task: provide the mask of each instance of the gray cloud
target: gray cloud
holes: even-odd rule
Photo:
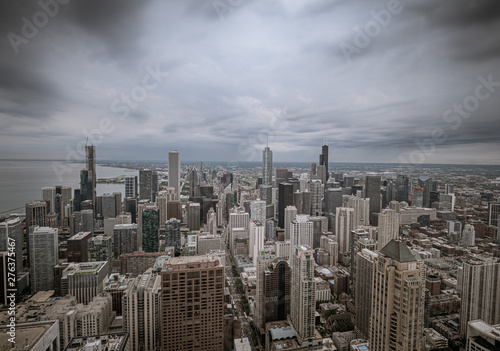
[[[180,149],[183,160],[260,160],[262,148],[268,138],[276,160],[316,161],[321,143],[326,139],[332,148],[332,161],[359,161],[398,162],[399,154],[406,155],[416,148],[416,141],[429,138],[436,129],[442,129],[448,137],[427,160],[431,162],[446,162],[464,157],[464,162],[498,163],[499,142],[495,134],[499,127],[500,87],[454,130],[443,118],[444,111],[473,93],[480,76],[493,75],[495,81],[500,81],[500,20],[500,4],[493,0],[401,1],[403,9],[348,62],[339,46],[343,42],[353,44],[355,26],[362,28],[373,19],[371,12],[385,10],[389,1],[314,0],[310,2],[245,0],[220,16],[211,1],[100,1],[92,0],[61,5],[58,13],[15,53],[7,36],[10,32],[20,34],[24,16],[30,20],[40,8],[37,2],[4,2],[0,4],[0,113],[1,122],[0,158],[35,157],[65,158],[66,147],[74,147],[84,136],[84,130],[96,129],[103,118],[112,119],[114,129],[97,147],[99,159],[165,159],[169,149]],[[111,109],[112,102],[142,86],[148,69],[158,67],[169,74],[122,120]]]

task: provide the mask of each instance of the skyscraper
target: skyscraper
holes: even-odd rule
[[[30,276],[30,280],[31,292],[34,293],[45,290],[52,290],[54,286],[54,266],[58,264],[59,257],[58,238],[58,231],[56,228],[42,227],[35,227],[32,232],[29,233],[30,259],[30,265],[31,269]]]
[[[290,240],[292,229],[292,224],[290,223],[296,219],[297,213],[297,208],[294,206],[287,206],[285,209],[284,231],[285,240]]]
[[[338,249],[339,255],[345,255],[350,253],[350,236],[351,232],[354,228],[354,219],[353,215],[355,210],[351,208],[339,207],[336,209],[335,232],[339,245]]]
[[[396,183],[395,188],[395,200],[399,202],[408,202],[409,200],[409,180],[408,176],[404,175],[397,175]]]
[[[291,291],[291,303],[290,320],[294,327],[300,339],[310,339],[315,337],[315,312],[316,296],[314,276],[314,250],[304,245],[294,246],[292,255],[290,258],[292,268]]]
[[[480,319],[490,324],[500,324],[500,261],[496,258],[476,255],[464,262],[462,266],[458,268],[458,282],[461,292],[460,321],[460,331],[462,336],[466,337],[467,326],[467,322]]]
[[[356,274],[357,278],[355,282],[355,296],[354,296],[356,312],[356,330],[366,339],[368,339],[371,310],[373,283],[373,273],[374,263],[378,255],[378,254],[368,249],[364,249],[356,254]]]
[[[161,351],[193,350],[219,351],[224,349],[224,265],[219,256],[205,255],[206,256],[178,257],[172,258],[165,262],[162,272],[161,311]]]
[[[488,205],[488,225],[500,227],[499,219],[500,217],[500,202],[490,202]]]
[[[373,282],[371,304],[372,302],[370,321],[369,334],[370,350],[376,351],[395,350],[409,351],[413,350],[418,351],[423,350],[424,305],[425,269],[423,261],[418,261],[403,242],[392,240],[382,249],[374,261],[373,270]]]
[[[138,194],[137,195],[138,189],[138,177],[136,176],[126,176],[125,179],[125,198],[136,198]]]
[[[461,241],[462,247],[467,248],[474,246],[475,246],[475,231],[474,226],[470,224],[466,224],[463,230],[462,235]]]
[[[23,235],[22,224],[20,218],[12,218],[14,219],[9,219],[4,222],[0,222],[0,251],[11,251],[8,249],[13,247],[9,243],[9,239],[14,240],[14,249],[16,264],[16,268],[17,272],[21,272],[23,267],[23,257],[22,253],[23,241]]]
[[[311,210],[310,214],[313,216],[321,216],[322,214],[322,206],[323,190],[324,186],[321,181],[317,180],[312,180],[309,187],[310,187],[311,197]]]
[[[328,181],[329,177],[328,161],[329,155],[328,157],[329,149],[328,144],[327,146],[326,144],[322,146],[322,152],[319,159],[319,165],[324,165],[325,167],[326,177],[326,181]]]
[[[430,203],[430,193],[432,188],[432,184],[433,182],[432,178],[426,177],[419,177],[418,179],[418,183],[421,188],[422,186],[423,192],[423,199],[422,203],[423,207],[429,208],[431,204]]]
[[[55,212],[55,202],[56,188],[54,187],[44,187],[41,189],[42,193],[42,200],[49,204],[49,213],[51,213]]]
[[[370,199],[370,218],[372,218],[373,213],[379,213],[381,209],[381,177],[376,175],[367,175],[365,182],[365,196]]]
[[[176,199],[174,200],[180,201],[180,155],[178,151],[170,151],[168,154],[168,186],[175,188],[175,193]]]
[[[140,200],[148,200],[155,201],[155,198],[158,191],[157,174],[156,172],[149,169],[139,170],[139,196]]]
[[[370,223],[369,208],[370,198],[365,199],[355,196],[348,196],[344,198],[343,207],[354,208],[353,217],[353,222],[354,228],[364,225],[369,225]]]
[[[392,239],[397,240],[399,236],[400,216],[395,210],[388,209],[384,209],[379,215],[378,226],[378,249],[381,249],[387,245]]]
[[[308,216],[304,215],[297,215],[295,220],[291,222],[290,252],[290,257],[292,256],[296,245],[306,245],[311,248],[313,244],[313,222],[308,220]]]
[[[145,252],[158,252],[159,248],[159,236],[158,234],[159,226],[158,219],[159,221],[158,210],[155,206],[147,206],[142,213],[142,250]]]
[[[149,268],[144,274],[140,275],[131,283],[127,287],[123,295],[123,323],[124,329],[130,333],[130,342],[131,350],[136,350],[151,351],[160,349],[160,322],[161,320],[160,307],[161,276],[152,272]]]
[[[181,245],[181,222],[176,219],[169,219],[165,225],[165,245],[174,247],[175,255],[178,256],[180,255]]]
[[[293,187],[291,183],[279,183],[278,210],[278,225],[280,228],[284,228],[284,221],[285,207],[293,205]]]
[[[138,233],[138,225],[134,223],[135,224],[118,224],[114,225],[113,234],[113,252],[115,258],[119,258],[121,254],[126,253],[131,253],[135,252],[139,250]]]

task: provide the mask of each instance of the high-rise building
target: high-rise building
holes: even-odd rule
[[[165,227],[165,244],[168,248],[169,246],[174,247],[175,255],[178,256],[180,255],[181,245],[181,222],[176,219],[171,219],[166,222]]]
[[[279,183],[278,208],[278,225],[280,228],[284,228],[284,221],[285,207],[293,205],[293,187],[291,183]]]
[[[43,201],[34,201],[25,205],[26,210],[26,225],[27,231],[32,226],[38,226],[43,227],[47,225],[47,221],[46,217],[50,210],[47,202]]]
[[[96,162],[95,145],[85,145],[86,157],[86,169],[88,177],[88,181],[90,184],[90,194],[87,194],[88,197],[84,200],[92,200],[92,208],[94,215],[97,215],[95,205],[96,207],[96,187],[97,183],[96,170]]]
[[[319,165],[321,165],[325,166],[326,179],[325,184],[327,180],[328,182],[329,177],[328,158],[329,158],[328,153],[329,155],[329,148],[326,144],[322,146],[322,152],[320,155],[319,161]]]
[[[500,324],[500,261],[496,258],[476,255],[464,262],[462,266],[458,268],[458,286],[460,286],[461,295],[460,316],[460,331],[462,336],[466,337],[467,323],[476,319],[480,319],[490,324]]]
[[[178,219],[182,221],[182,205],[180,201],[168,201],[167,204],[167,219],[171,219],[173,218]]]
[[[358,228],[359,226],[368,225],[370,224],[369,206],[370,200],[369,198],[364,199],[356,196],[348,196],[343,198],[343,207],[354,208],[353,216],[353,220],[354,228]]]
[[[320,246],[320,239],[323,234],[328,232],[328,220],[326,217],[322,216],[309,216],[308,220],[313,223],[313,231],[312,242],[309,246],[313,249],[319,248]]]
[[[275,187],[279,187],[279,184],[282,183],[288,182],[289,179],[293,178],[293,172],[289,171],[288,168],[284,167],[280,168],[281,167],[277,167],[275,170]]]
[[[253,221],[257,221],[261,223],[265,223],[266,219],[266,202],[261,200],[255,200],[250,202],[250,219]]]
[[[404,175],[398,175],[396,179],[395,192],[395,200],[399,202],[408,202],[409,200],[409,180],[408,176]]]
[[[265,324],[269,322],[285,320],[290,313],[291,276],[291,269],[286,259],[276,258],[269,262],[263,259],[265,263],[262,270],[258,269],[257,286],[256,293],[257,297],[262,305],[259,309],[260,314],[258,318],[260,322],[258,328],[264,328]]]
[[[488,205],[488,225],[500,227],[499,219],[500,217],[500,202],[490,202]]]
[[[339,245],[338,249],[339,251],[339,255],[345,255],[350,253],[350,234],[354,227],[354,209],[352,208],[339,207],[336,209],[335,232]]]
[[[477,351],[498,350],[500,346],[500,324],[494,325],[487,323],[482,320],[477,320],[468,322],[467,329],[467,335],[466,346],[465,351]]]
[[[224,265],[219,256],[205,255],[206,256],[177,257],[169,259],[164,265],[161,275],[162,279],[161,304],[161,351],[192,350],[221,351],[224,347]]]
[[[379,213],[381,209],[381,177],[376,175],[367,175],[365,181],[365,197],[370,199],[370,214],[370,219],[374,212],[375,213]]]
[[[290,252],[290,258],[295,250],[295,246],[300,245],[306,245],[311,248],[313,243],[313,222],[308,220],[308,216],[304,215],[297,215],[295,220],[291,222]]]
[[[30,256],[30,280],[31,292],[34,293],[45,290],[53,290],[54,284],[54,266],[58,264],[59,257],[58,238],[58,232],[57,228],[41,227],[34,227],[32,231],[29,234],[29,244],[30,248],[29,252]]]
[[[257,259],[260,255],[261,251],[264,249],[265,235],[265,227],[263,223],[258,222],[254,221],[250,221],[249,230],[249,255],[253,260],[255,267],[256,265]]]
[[[93,262],[104,261],[108,261],[108,268],[111,273],[111,267],[113,256],[113,245],[111,236],[98,235],[91,238],[88,243],[88,261]]]
[[[125,179],[125,198],[136,198],[138,194],[138,177],[136,176],[126,176]]]
[[[466,224],[464,228],[462,233],[462,237],[461,241],[462,247],[467,248],[475,246],[475,231],[474,226],[470,224]]]
[[[188,229],[192,231],[196,231],[200,229],[201,224],[200,217],[201,214],[200,203],[199,203],[192,202],[188,204],[188,219],[187,223],[188,225]]]
[[[23,267],[23,232],[21,220],[17,217],[18,218],[8,219],[4,222],[0,222],[0,251],[7,251],[15,253],[15,257],[16,267],[17,272],[21,272]],[[13,242],[14,246],[8,244]]]
[[[285,240],[290,240],[292,229],[292,222],[296,219],[297,213],[297,208],[294,206],[287,206],[285,209],[284,231]]]
[[[159,190],[154,188],[153,180],[153,176],[157,173],[149,169],[139,170],[139,200],[149,200],[154,201],[153,198],[154,198],[153,194]]]
[[[266,219],[274,219],[274,206],[272,196],[272,178],[273,156],[272,151],[267,145],[263,152],[263,161],[262,184],[260,187],[260,196],[262,200],[266,202]]]
[[[45,187],[41,189],[42,194],[42,200],[46,202],[49,206],[49,213],[54,213],[55,211],[55,202],[56,188],[54,187]]]
[[[430,203],[430,195],[432,188],[433,181],[432,178],[426,177],[419,177],[418,179],[418,183],[420,187],[422,187],[423,192],[423,196],[422,207],[430,208],[431,204]]]
[[[91,262],[73,263],[69,265],[63,270],[61,279],[62,295],[64,296],[68,294],[76,297],[78,303],[88,304],[93,298],[103,291],[105,283],[107,280],[109,272],[109,262],[105,261],[100,261],[98,262]]]
[[[83,262],[88,262],[88,243],[92,236],[92,232],[79,232],[74,235],[67,240],[67,254],[68,262],[76,262],[74,263]]]
[[[147,206],[142,213],[142,250],[145,252],[157,252],[159,249],[159,222],[158,209],[154,206]]]
[[[124,293],[122,301],[123,305],[123,328],[130,333],[130,344],[132,350],[154,351],[160,349],[160,321],[162,317],[160,313],[160,304],[161,276],[152,272],[149,268],[144,274],[138,276],[133,282],[129,284]]]
[[[312,180],[309,186],[311,194],[311,210],[310,214],[313,216],[318,216],[322,215],[322,204],[323,190],[324,186],[321,182],[321,181],[316,180]]]
[[[126,253],[132,253],[139,250],[138,229],[138,225],[134,223],[135,224],[118,224],[114,226],[113,233],[113,254],[114,258],[119,258],[121,254]]]
[[[461,241],[462,229],[462,223],[458,221],[447,221],[448,233],[448,238],[449,242],[453,244],[457,244]]]
[[[315,312],[316,296],[314,276],[314,250],[307,246],[303,245],[298,245],[293,248],[293,252],[290,258],[292,268],[291,291],[291,297],[290,320],[294,327],[300,339],[310,339],[315,337]]]
[[[325,249],[329,254],[329,265],[332,266],[336,265],[338,261],[338,242],[336,241],[336,237],[333,235],[323,235],[320,239],[320,248]]]
[[[10,302],[8,297],[9,290],[8,292],[9,286],[9,273],[14,274],[17,278],[17,273],[19,270],[15,266],[13,272],[8,271],[13,269],[9,263],[9,251],[0,251],[0,305],[8,306]]]
[[[400,215],[394,210],[389,209],[385,209],[379,214],[378,227],[378,249],[382,249],[384,247],[392,240],[397,240],[399,237]]]
[[[168,154],[168,186],[175,188],[175,196],[176,196],[175,200],[179,201],[180,199],[180,155],[178,151],[170,151]]]
[[[391,350],[423,350],[424,307],[425,267],[423,261],[417,260],[403,242],[391,240],[379,253],[374,262],[373,269],[373,278],[369,335],[370,349],[374,351]]]
[[[368,249],[364,249],[356,254],[356,272],[357,278],[355,282],[355,286],[354,299],[356,311],[356,323],[355,327],[357,332],[361,334],[363,338],[368,339],[369,333],[369,323],[370,323],[373,286],[373,273],[374,263],[378,255],[378,254]]]
[[[192,167],[188,177],[190,192],[189,196],[191,197],[195,197],[200,196],[199,190],[198,170],[194,167]]]

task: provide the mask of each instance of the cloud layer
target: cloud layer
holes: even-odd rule
[[[325,139],[330,146],[330,162],[398,162],[423,156],[422,161],[429,163],[499,164],[500,144],[499,138],[500,80],[500,2],[493,0],[426,0],[417,2],[409,0],[317,0],[305,2],[296,0],[266,2],[258,0],[174,1],[151,0],[71,1],[42,0],[37,3],[2,2],[0,6],[0,158],[66,158],[69,148],[75,149],[88,131],[98,130],[103,122],[109,127],[97,144],[98,159],[167,159],[168,150],[179,149],[184,160],[258,161],[267,140],[277,161],[315,161]],[[473,100],[481,77],[486,79],[491,75],[493,85],[479,89],[482,99]],[[448,110],[464,103],[469,104],[444,118]],[[431,138],[437,133],[446,135],[437,141]]]

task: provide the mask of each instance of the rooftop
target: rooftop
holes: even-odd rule
[[[100,345],[104,350],[111,351],[124,351],[128,342],[129,336],[129,332],[119,332],[115,333],[112,333],[81,337],[72,338],[68,344],[63,351],[77,351],[82,350],[82,351],[90,349],[91,350],[100,349]]]
[[[399,262],[412,262],[416,261],[415,257],[413,256],[411,252],[405,244],[401,241],[391,240],[387,245],[380,250],[380,254],[381,253]]]
[[[32,349],[40,340],[49,330],[55,324],[59,321],[45,321],[43,322],[36,322],[17,324],[16,325],[15,349],[28,351]],[[6,346],[8,345],[12,345],[8,340],[10,337],[6,331],[8,327],[4,325],[5,326],[0,326],[0,345]],[[25,349],[26,344],[30,346]]]

